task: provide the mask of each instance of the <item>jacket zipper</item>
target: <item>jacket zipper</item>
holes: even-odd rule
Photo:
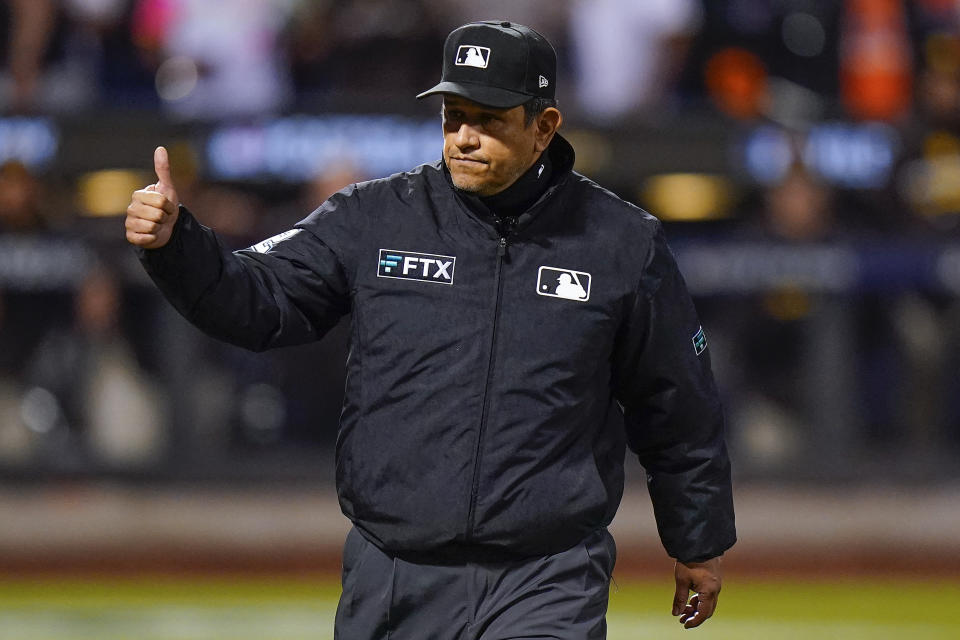
[[[503,262],[507,247],[507,236],[502,234],[498,243],[495,282],[496,293],[491,337],[491,341],[486,378],[482,400],[482,408],[476,443],[471,491],[465,534],[465,540],[469,542],[473,536],[476,503],[478,497],[483,438],[488,417],[489,401],[489,391],[493,373],[502,289],[501,275]]]

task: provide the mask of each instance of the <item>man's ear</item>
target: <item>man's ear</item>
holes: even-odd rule
[[[542,112],[536,119],[534,124],[537,130],[535,147],[537,152],[541,152],[548,147],[555,133],[562,123],[562,116],[559,110],[553,107],[549,107]]]

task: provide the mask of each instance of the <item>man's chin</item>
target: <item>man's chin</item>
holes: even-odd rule
[[[484,184],[469,180],[464,180],[451,173],[452,181],[455,187],[459,190],[469,194],[482,197],[487,195],[488,188]]]

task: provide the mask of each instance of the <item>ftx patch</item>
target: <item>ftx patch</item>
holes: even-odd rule
[[[452,285],[453,283],[456,257],[452,256],[382,249],[379,251],[378,268],[377,277],[413,280]]]

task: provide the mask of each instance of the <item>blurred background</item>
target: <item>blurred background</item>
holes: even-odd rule
[[[0,569],[9,577],[43,572],[244,570],[336,572],[345,524],[335,505],[332,464],[347,345],[346,319],[321,344],[254,355],[210,340],[179,317],[147,281],[124,237],[122,217],[132,191],[152,182],[153,147],[167,145],[180,198],[233,248],[243,248],[291,226],[348,183],[385,175],[440,158],[439,102],[413,99],[438,80],[445,34],[466,21],[497,18],[530,24],[558,48],[563,132],[578,150],[576,169],[661,218],[700,311],[727,413],[742,543],[731,553],[730,570],[762,575],[883,572],[941,575],[960,568],[960,4],[953,0],[485,0],[330,0],[5,0],[0,8]],[[622,571],[670,568],[657,541],[636,463],[618,526]]]

